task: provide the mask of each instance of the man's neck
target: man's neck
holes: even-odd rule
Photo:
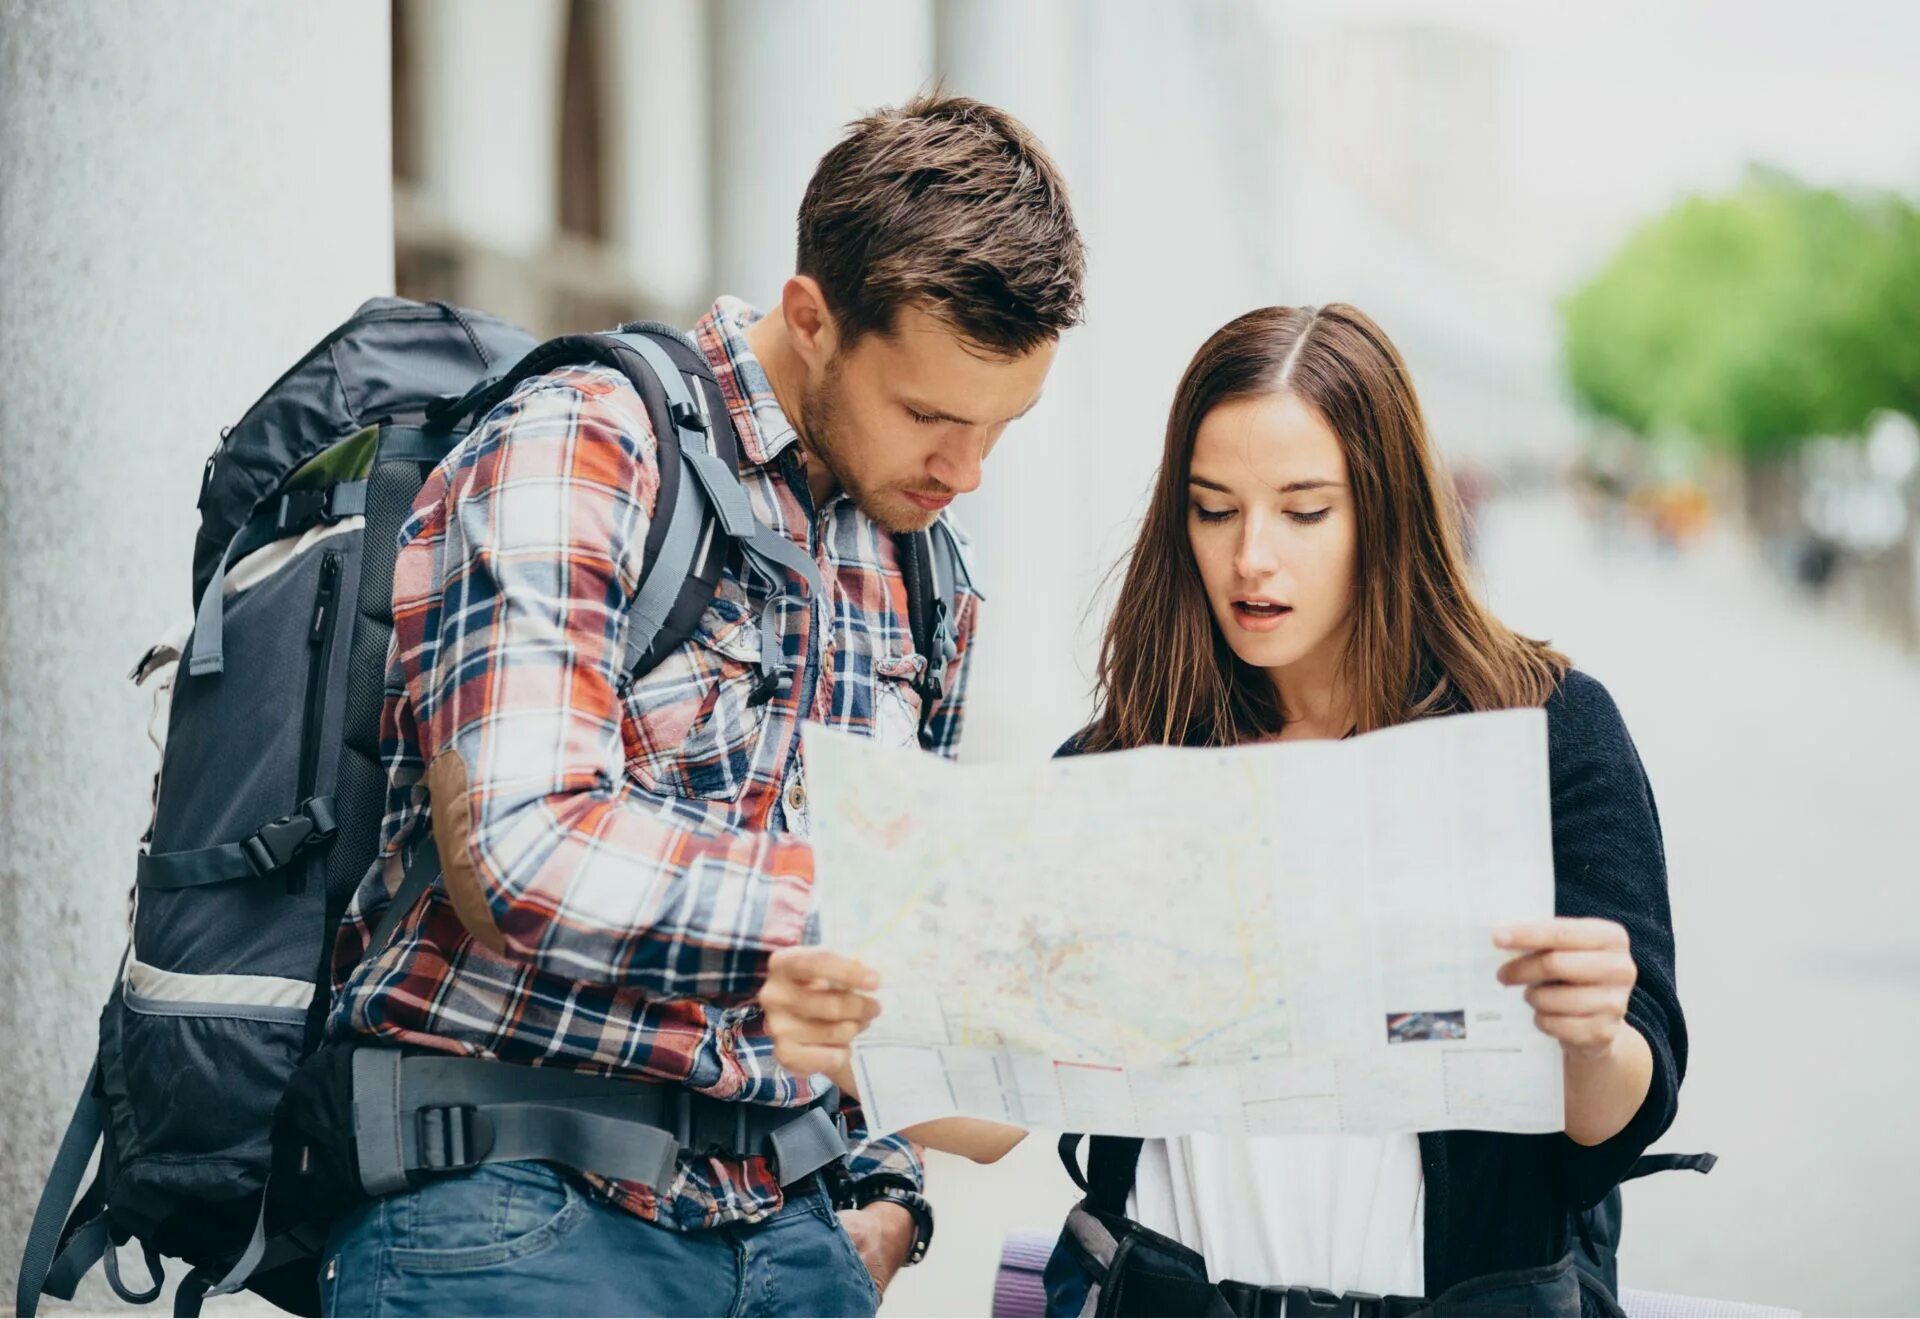
[[[794,429],[805,460],[805,470],[810,493],[817,508],[830,495],[836,484],[831,470],[815,454],[804,424],[805,365],[790,341],[786,323],[778,306],[744,331],[745,340],[765,374],[779,406]]]

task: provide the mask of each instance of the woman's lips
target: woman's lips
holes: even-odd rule
[[[1279,605],[1258,609],[1248,607],[1246,603],[1235,601],[1232,607],[1237,624],[1244,630],[1252,632],[1265,632],[1277,629],[1292,611],[1290,606]]]

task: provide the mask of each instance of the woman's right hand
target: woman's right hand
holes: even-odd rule
[[[776,950],[770,958],[767,979],[758,997],[777,1062],[796,1075],[826,1074],[845,1094],[858,1099],[850,1065],[852,1040],[879,1015],[880,1005],[870,994],[879,987],[879,975],[864,964],[817,947],[794,947]]]

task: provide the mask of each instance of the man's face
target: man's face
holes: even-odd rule
[[[1053,340],[1014,358],[986,356],[926,312],[902,309],[890,334],[868,334],[849,347],[841,346],[807,390],[798,421],[812,462],[823,462],[861,509],[890,532],[910,532],[928,528],[950,500],[979,486],[984,461],[1010,422],[1025,414],[1037,401],[1057,346]]]

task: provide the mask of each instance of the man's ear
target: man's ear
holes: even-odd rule
[[[781,309],[791,343],[812,374],[822,372],[839,348],[838,328],[819,283],[812,276],[796,275],[786,281],[781,292]]]

